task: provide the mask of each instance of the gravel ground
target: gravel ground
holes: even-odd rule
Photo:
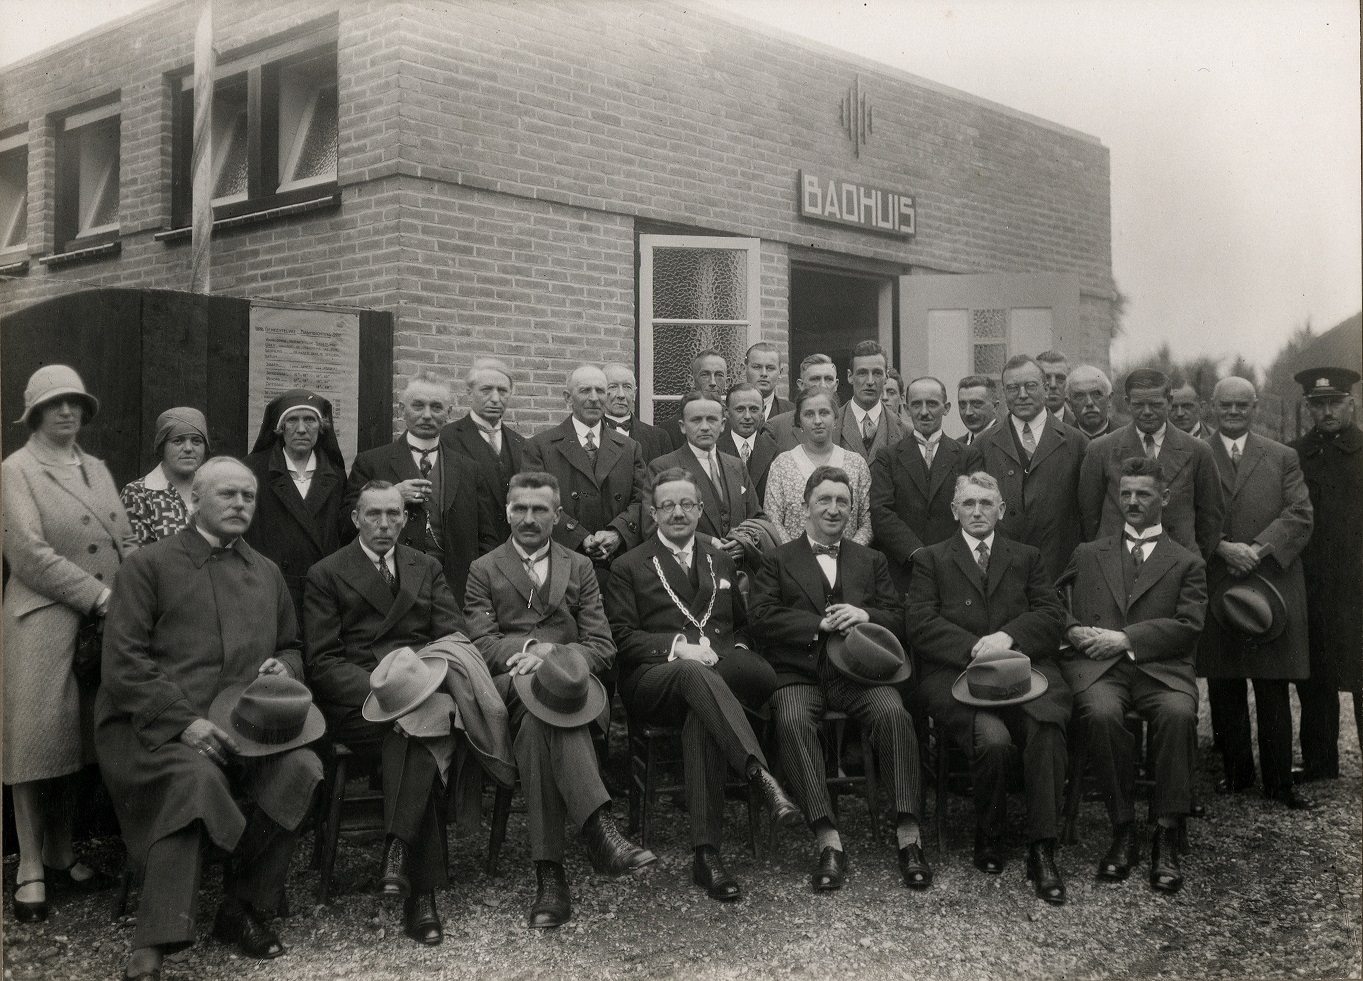
[[[201,943],[166,963],[166,980],[223,978],[320,979],[476,978],[487,981],[551,978],[901,978],[966,980],[1026,978],[1358,978],[1363,964],[1360,929],[1363,903],[1363,787],[1351,705],[1345,701],[1341,780],[1309,785],[1303,792],[1321,805],[1310,813],[1292,813],[1252,793],[1227,800],[1214,794],[1219,769],[1204,716],[1198,787],[1210,814],[1191,826],[1185,890],[1170,898],[1150,891],[1144,861],[1125,884],[1100,884],[1092,877],[1110,830],[1100,803],[1084,804],[1079,842],[1059,854],[1070,895],[1069,905],[1055,909],[1034,898],[1024,877],[1024,845],[1016,840],[1003,876],[985,877],[970,865],[971,817],[967,800],[951,797],[947,853],[934,861],[938,881],[924,894],[902,888],[889,842],[871,846],[866,810],[855,799],[843,798],[843,834],[852,867],[842,892],[814,897],[805,885],[813,850],[806,832],[787,832],[769,861],[757,864],[745,848],[746,810],[731,803],[725,861],[745,886],[745,900],[732,906],[713,903],[691,885],[685,818],[661,812],[658,866],[616,881],[591,874],[579,850],[569,858],[575,920],[558,932],[532,933],[523,924],[535,891],[522,814],[513,814],[497,880],[484,877],[485,836],[452,844],[454,886],[438,897],[446,931],[442,947],[420,949],[401,934],[401,904],[381,902],[373,895],[379,843],[348,836],[337,864],[342,892],[325,907],[310,905],[317,876],[306,867],[307,840],[289,882],[294,914],[277,924],[289,951],[282,959],[262,964],[241,958],[206,935],[219,894],[213,871],[201,905]],[[131,937],[131,923],[110,924],[107,895],[56,906],[45,925],[5,924],[4,979],[119,978]],[[120,845],[97,842],[91,858],[108,869],[120,864]],[[6,918],[14,875],[14,859],[5,862]]]

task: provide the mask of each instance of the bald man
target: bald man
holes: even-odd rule
[[[639,419],[636,412],[637,381],[634,370],[625,363],[607,363],[603,368],[607,381],[607,395],[604,418],[605,424],[620,433],[629,437],[639,444],[646,464],[672,451],[672,440],[662,428],[653,426]]]
[[[564,517],[554,529],[554,540],[592,559],[603,587],[612,559],[641,543],[641,502],[647,481],[647,470],[639,443],[603,424],[608,384],[603,368],[585,363],[572,370],[565,383],[563,397],[570,414],[562,423],[531,438],[525,446],[523,472],[549,472],[559,481]]]
[[[467,415],[443,427],[441,437],[443,447],[475,461],[479,499],[489,521],[495,542],[480,542],[479,554],[485,554],[510,536],[510,527],[505,515],[507,488],[510,478],[522,469],[526,438],[506,424],[504,420],[514,394],[514,382],[508,366],[494,359],[477,359],[467,374],[465,380],[469,411]]]

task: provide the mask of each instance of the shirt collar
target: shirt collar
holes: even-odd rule
[[[993,531],[983,540],[976,538],[962,528],[961,533],[971,554],[975,555],[979,544],[983,541],[987,549],[992,553],[995,534]]]
[[[628,426],[632,418],[632,414],[628,414],[622,417],[618,417],[607,413],[603,415],[606,420],[612,422],[621,427]]]
[[[1248,432],[1235,439],[1228,438],[1223,432],[1218,434],[1223,442],[1228,455],[1232,453],[1232,448],[1238,446],[1243,455],[1246,444]]]
[[[360,540],[357,538],[356,540],[359,545],[372,564],[377,565],[381,558],[391,565],[391,560],[395,550],[391,548],[382,557],[377,553],[373,551]]]
[[[878,401],[875,404],[871,409],[863,409],[854,399],[850,403],[856,421],[859,427],[864,423],[864,419],[869,415],[873,423],[878,425],[880,421],[883,411],[883,403]]]
[[[916,428],[913,431],[915,439],[921,444],[931,444],[940,442],[942,435],[942,431],[940,428],[925,438]]]
[[[219,537],[208,532],[200,526],[196,522],[194,526],[196,531],[214,548],[219,548],[223,547],[223,542]]]
[[[155,490],[162,491],[170,489],[169,481],[160,464],[158,464],[143,477],[143,485],[148,490]]]
[[[594,437],[596,442],[599,446],[601,442],[601,423],[599,422],[593,427],[588,427],[575,416],[570,416],[571,420],[580,443],[585,442],[586,436],[590,432]]]
[[[763,399],[763,410],[764,418],[769,418],[773,408],[776,396],[776,392],[773,390],[772,394]]]
[[[542,560],[548,557],[551,542],[547,542],[533,554],[526,552],[513,538],[512,543],[513,547],[523,562],[537,563]]]
[[[295,467],[292,458],[286,453],[283,454],[286,467],[293,473],[303,475],[314,473],[316,469],[316,455],[315,451],[310,454],[305,468],[301,471]]]
[[[746,444],[752,449],[758,430],[755,430],[749,437],[744,437],[731,430],[729,430],[734,445],[740,447]]]
[[[1156,446],[1161,446],[1165,438],[1169,424],[1167,422],[1151,435]],[[1147,434],[1137,429],[1137,435],[1139,440],[1143,446]]]
[[[678,551],[694,553],[695,539],[694,533],[684,546],[678,547],[663,535],[661,529],[656,533],[659,540],[669,552],[674,553]]]
[[[1029,426],[1034,439],[1038,442],[1048,422],[1049,410],[1044,410],[1035,417],[1029,421],[1025,421],[1010,413],[1009,417],[1017,435],[1021,438],[1024,426]]]
[[[405,434],[405,439],[410,449],[415,452],[432,451],[437,449],[440,441],[439,437],[425,438],[416,436],[409,431]]]
[[[710,461],[710,454],[715,451],[713,449],[709,451],[703,450],[688,441],[686,445],[689,450],[695,458],[703,464],[708,466]]]
[[[1163,532],[1162,524],[1158,524],[1148,527],[1142,532],[1138,532],[1128,523],[1124,523],[1124,534],[1132,538],[1139,538],[1145,541],[1152,541],[1160,536]]]
[[[469,417],[479,429],[486,433],[498,432],[501,428],[501,419],[495,426],[490,424],[480,416],[470,411]]]

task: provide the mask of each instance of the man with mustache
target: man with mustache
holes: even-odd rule
[[[1076,428],[1091,441],[1111,431],[1110,411],[1112,387],[1107,375],[1099,368],[1089,365],[1080,365],[1071,372],[1066,381],[1066,400],[1073,414]]]
[[[992,377],[983,375],[967,375],[958,381],[957,411],[968,432],[958,441],[964,446],[970,447],[995,423],[998,407],[997,380]]]

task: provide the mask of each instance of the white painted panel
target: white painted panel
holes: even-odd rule
[[[926,312],[927,340],[927,358],[924,367],[914,367],[905,374],[906,385],[914,376],[927,375],[937,377],[946,385],[950,399],[958,379],[971,372],[970,314],[966,309],[931,309]],[[954,410],[944,421],[943,427],[947,435],[960,436],[966,431]]]
[[[1054,331],[1054,316],[1051,308],[1020,307],[1011,309],[1009,325],[1009,355],[1026,354],[1034,356],[1055,346]]]

